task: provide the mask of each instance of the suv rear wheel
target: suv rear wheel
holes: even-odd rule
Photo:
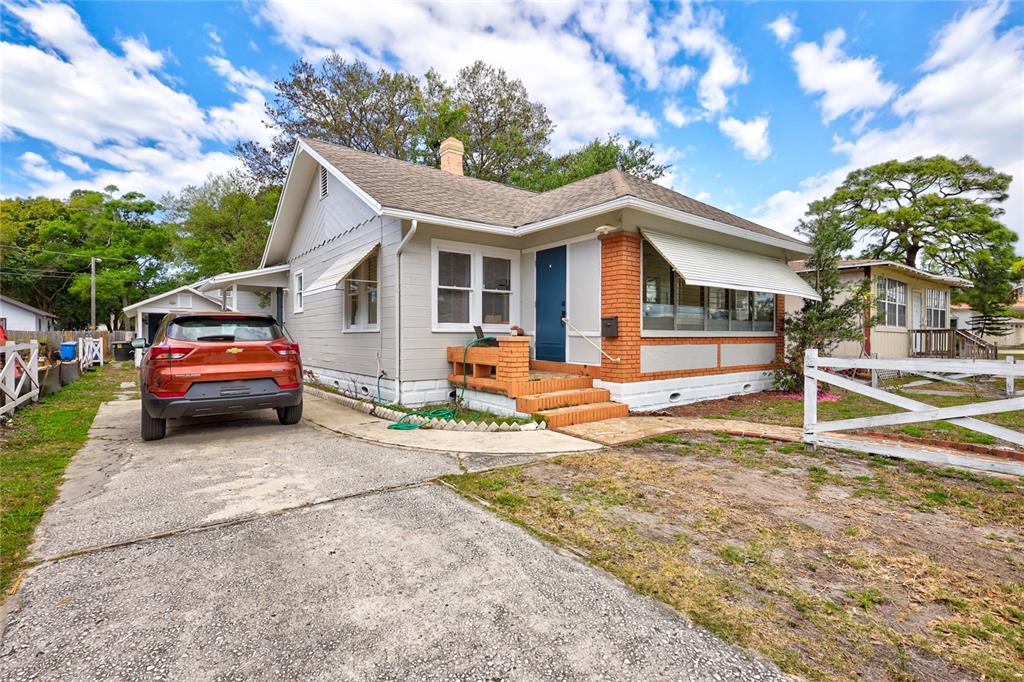
[[[290,425],[298,423],[302,416],[303,405],[301,401],[297,405],[280,408],[276,408],[278,418],[281,424],[286,425]]]
[[[143,405],[141,412],[141,434],[144,441],[149,441],[158,440],[164,438],[166,433],[166,419],[150,417]]]

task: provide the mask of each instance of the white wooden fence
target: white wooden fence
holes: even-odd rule
[[[830,435],[841,431],[942,420],[1024,447],[1024,433],[975,419],[979,415],[1024,410],[1024,397],[1015,397],[1014,378],[1024,376],[1024,364],[1015,364],[1011,356],[1006,362],[994,360],[917,358],[882,359],[876,358],[841,358],[819,357],[816,349],[808,349],[805,354],[804,415],[803,439],[805,443],[924,461],[976,468],[1016,475],[1024,475],[1024,463],[1019,462],[948,455],[933,450]],[[1005,377],[1007,398],[940,408],[870,386],[850,378],[829,372],[824,369],[881,370],[895,370],[937,378],[944,374]],[[909,411],[899,413],[823,422],[818,421],[817,398],[819,380]]]
[[[38,375],[39,359],[39,343],[34,340],[27,343],[20,344],[9,341],[2,347],[4,352],[3,363],[0,373],[0,415],[15,411],[16,407],[30,400],[34,402],[39,398],[39,379]],[[27,362],[22,355],[22,351],[28,351],[29,358]],[[18,376],[19,369],[22,374]]]
[[[78,357],[80,365],[80,369],[83,371],[92,367],[93,365],[98,364],[102,367],[104,363],[103,343],[103,339],[99,337],[85,337],[78,339]]]

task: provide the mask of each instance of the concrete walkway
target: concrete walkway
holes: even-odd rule
[[[59,501],[44,515],[31,556],[39,561],[4,605],[0,629],[0,680],[279,680],[286,679],[551,680],[782,680],[786,677],[765,660],[722,642],[663,605],[636,593],[611,576],[547,544],[433,481],[438,476],[459,472],[464,464],[449,453],[371,444],[307,423],[282,427],[270,411],[227,420],[210,418],[173,424],[165,440],[145,444],[138,438],[139,401],[127,400],[103,405],[84,448],[71,461]],[[322,414],[311,401],[310,417],[355,430],[360,425]]]

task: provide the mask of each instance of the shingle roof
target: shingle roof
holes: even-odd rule
[[[615,169],[546,192],[538,193],[497,183],[452,174],[430,167],[359,151],[339,145],[303,138],[304,142],[384,207],[425,213],[438,216],[508,227],[520,227],[629,196],[767,236],[803,245],[802,241],[691,198],[659,185],[634,177]]]
[[[57,318],[57,315],[52,313],[35,307],[18,300],[2,294],[0,294],[0,300],[12,305],[16,306],[36,314],[52,318]]]
[[[951,286],[966,287],[973,287],[973,283],[968,280],[953,276],[949,276],[932,273],[894,261],[881,259],[846,259],[838,261],[837,268],[841,270],[862,268],[869,266],[884,266],[906,271],[915,276],[932,281],[945,283]],[[789,262],[789,267],[795,271],[800,272],[809,271],[805,260],[799,260]]]

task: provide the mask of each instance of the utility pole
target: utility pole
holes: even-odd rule
[[[95,267],[97,262],[102,262],[102,260],[91,255],[90,260],[91,288],[91,330],[95,331],[97,327],[96,326],[96,276]]]

